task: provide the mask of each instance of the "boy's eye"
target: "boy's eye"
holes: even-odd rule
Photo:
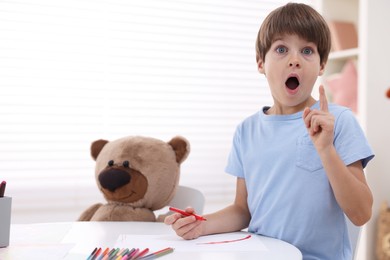
[[[276,52],[279,53],[281,53],[282,54],[287,52],[287,48],[283,46],[280,46],[276,48]]]
[[[311,48],[307,47],[308,48],[304,48],[302,51],[302,53],[308,55],[313,53],[313,50]]]

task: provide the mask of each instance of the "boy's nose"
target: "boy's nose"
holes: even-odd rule
[[[299,61],[292,61],[289,63],[289,67],[295,67],[300,68],[300,64]]]
[[[292,51],[290,54],[288,61],[289,62],[288,65],[290,68],[300,68],[301,64],[300,66],[300,58],[299,54],[300,55],[298,51]]]

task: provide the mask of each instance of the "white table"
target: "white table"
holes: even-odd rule
[[[0,248],[0,260],[37,259],[86,259],[88,255],[96,246],[107,247],[111,248],[117,246],[118,237],[124,234],[137,237],[144,237],[141,235],[149,235],[152,237],[168,236],[176,239],[178,238],[170,227],[162,223],[142,222],[68,222],[62,223],[22,224],[15,224],[11,225],[11,229],[10,246],[6,248]],[[223,250],[219,251],[214,251],[196,250],[183,252],[178,249],[172,253],[164,256],[158,259],[200,259],[204,260],[211,259],[227,259],[231,260],[238,259],[243,260],[260,259],[264,260],[269,259],[275,260],[282,259],[297,260],[302,258],[300,251],[295,247],[285,242],[279,240],[261,236],[255,236],[254,239],[259,239],[259,246],[263,246],[264,250],[259,251],[243,250],[227,251]],[[237,235],[249,235],[245,232]],[[237,242],[235,246],[237,249]]]

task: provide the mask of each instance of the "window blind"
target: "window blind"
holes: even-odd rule
[[[175,135],[182,135],[191,142],[191,153],[181,168],[181,184],[200,189],[206,196],[205,213],[224,206],[233,201],[235,188],[235,178],[223,172],[236,124],[272,101],[265,79],[256,70],[254,45],[259,25],[269,11],[288,1],[220,0],[169,0],[165,1],[83,0],[11,0],[0,2],[0,85],[1,89],[0,116],[0,180],[7,180],[6,194],[13,197],[12,222],[17,223],[63,221],[74,221],[82,211],[92,204],[103,200],[94,180],[94,162],[90,156],[89,148],[92,141],[102,138],[112,140],[129,135],[145,135],[168,141]]]

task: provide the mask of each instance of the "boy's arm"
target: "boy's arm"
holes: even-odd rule
[[[172,226],[177,235],[185,239],[194,239],[202,235],[239,231],[249,226],[250,215],[247,203],[247,192],[245,182],[245,180],[241,178],[237,178],[236,191],[236,196],[233,204],[221,210],[211,214],[203,215],[208,220],[204,221],[197,221],[194,216],[183,217],[181,214],[177,213],[171,215],[165,218],[165,223]],[[194,213],[192,207],[185,210],[190,213]]]
[[[373,196],[366,181],[361,161],[358,161],[346,166],[337,153],[335,148],[333,147],[326,151],[323,151],[320,155],[325,170],[337,201],[340,206],[353,224],[360,226],[365,224],[371,217],[372,212]]]
[[[247,192],[246,187],[245,180],[241,178],[237,178],[236,189],[236,194],[235,199],[233,204],[223,209],[212,214],[206,215],[207,221],[203,222],[204,226],[202,234],[203,235],[218,233],[231,232],[238,231],[248,227],[251,216],[250,215],[247,203]]]
[[[303,114],[303,118],[314,145],[321,159],[324,168],[336,199],[341,208],[351,221],[356,225],[363,225],[370,219],[372,212],[373,197],[365,178],[361,160],[346,166],[338,154],[333,144],[334,134],[334,117],[328,111],[328,105],[323,86],[320,86],[320,110],[313,110],[306,108]]]

